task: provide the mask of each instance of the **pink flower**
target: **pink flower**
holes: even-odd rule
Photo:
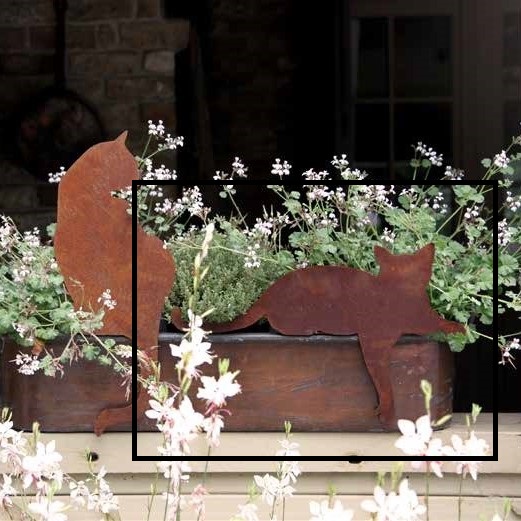
[[[204,499],[208,492],[202,484],[198,484],[194,489],[191,495],[189,503],[194,509],[197,519],[204,520],[205,510],[205,506]]]

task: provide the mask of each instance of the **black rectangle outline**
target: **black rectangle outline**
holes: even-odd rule
[[[362,181],[348,181],[344,180],[326,181],[311,183],[290,181],[282,182],[271,182],[267,179],[255,180],[233,179],[230,183],[214,180],[193,182],[179,181],[156,181],[132,180],[132,310],[133,314],[132,341],[132,348],[133,352],[132,365],[132,461],[284,461],[288,459],[274,456],[265,457],[261,456],[185,456],[181,457],[149,456],[137,456],[137,412],[135,404],[137,403],[137,348],[136,344],[137,332],[137,265],[137,187],[143,185],[178,186],[189,187],[205,185],[214,185],[221,186],[225,184],[240,185],[276,184],[290,186],[302,186],[302,184],[318,184],[331,186],[376,184],[386,186],[409,186],[420,183],[385,182],[377,183],[369,183]],[[354,463],[365,461],[437,461],[460,461],[462,457],[429,457],[407,456],[357,456],[347,457],[324,456],[299,456],[297,461],[343,461]],[[479,457],[465,457],[465,461],[498,461],[498,398],[497,394],[498,374],[498,364],[495,362],[493,377],[493,450],[492,455]],[[478,186],[483,185],[492,186],[492,206],[494,230],[494,236],[497,237],[497,224],[499,220],[498,197],[498,180],[480,180],[440,181],[432,181],[432,185],[465,185]],[[498,314],[497,310],[498,298],[497,286],[498,252],[497,239],[493,244],[493,335],[492,346],[497,345],[498,333]],[[249,430],[243,434],[250,434]],[[281,440],[283,435],[281,430]]]

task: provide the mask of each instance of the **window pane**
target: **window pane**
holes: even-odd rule
[[[443,153],[444,164],[450,163],[452,159],[452,111],[450,103],[401,103],[395,105],[395,159],[399,161],[410,160],[414,155],[412,146],[420,141],[432,148],[439,154]]]
[[[395,19],[395,95],[401,97],[450,96],[452,92],[451,52],[451,18],[446,16],[430,17],[401,17]]]
[[[368,161],[366,162],[387,161],[389,158],[389,106],[386,104],[357,104],[355,110],[355,161],[359,162]]]
[[[351,28],[353,45],[352,66],[354,73],[353,81],[355,86],[355,92],[358,97],[388,97],[388,38],[387,34],[388,22],[386,18],[361,18],[352,20]]]

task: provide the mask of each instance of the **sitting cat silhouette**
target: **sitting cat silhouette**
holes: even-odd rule
[[[273,329],[285,335],[309,335],[320,333],[335,335],[358,335],[364,359],[379,399],[379,419],[386,428],[396,427],[393,395],[389,372],[390,350],[404,333],[422,335],[438,332],[453,333],[466,331],[464,326],[444,319],[431,308],[426,289],[430,279],[435,250],[433,244],[429,244],[413,254],[394,255],[381,247],[375,245],[374,252],[380,268],[378,275],[343,266],[314,266],[290,272],[274,282],[243,316],[224,324],[205,324],[205,328],[215,333],[240,329],[250,326],[263,317],[267,319]],[[172,322],[179,328],[184,326],[179,307],[173,309]]]
[[[127,212],[127,202],[111,196],[111,192],[128,187],[139,175],[135,159],[125,146],[126,132],[113,141],[100,143],[90,148],[69,168],[59,184],[57,225],[54,242],[56,258],[75,307],[96,310],[101,306],[98,300],[103,291],[109,289],[117,303],[114,309],[105,311],[102,328],[95,333],[103,335],[120,335],[132,338],[133,317],[132,312],[132,218]],[[139,225],[137,231],[137,302],[138,316],[134,318],[137,323],[137,344],[139,348],[148,351],[152,358],[157,360],[157,346],[160,317],[164,302],[173,284],[175,269],[172,256],[165,250],[161,239],[147,235]],[[133,405],[129,405],[102,410],[94,422],[94,431],[99,435],[108,427],[131,423]],[[140,391],[138,395],[137,411],[138,417],[142,416],[148,404],[148,393]],[[149,374],[143,365],[139,370],[143,378]]]

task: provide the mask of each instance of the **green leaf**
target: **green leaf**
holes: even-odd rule
[[[292,214],[299,213],[301,210],[302,206],[300,202],[296,200],[292,199],[287,199],[283,204]]]

